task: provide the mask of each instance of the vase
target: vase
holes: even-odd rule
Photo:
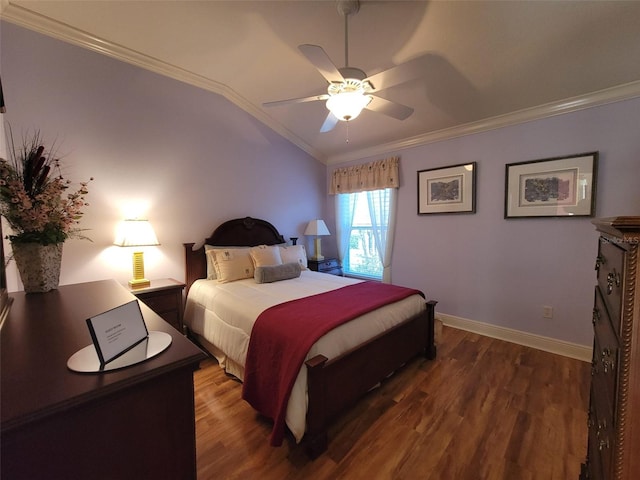
[[[62,256],[63,243],[44,245],[37,243],[12,243],[13,253],[23,286],[26,293],[38,293],[47,292],[57,288],[59,284],[59,279]]]

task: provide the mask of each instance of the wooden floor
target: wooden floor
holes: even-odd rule
[[[207,359],[195,376],[198,480],[219,479],[398,479],[473,480],[489,479],[526,480],[577,479],[586,450],[589,364],[444,326],[436,361],[417,359],[403,368],[336,422],[329,434],[329,450],[314,461],[307,459],[302,449],[289,439],[279,449],[268,446],[270,423],[257,416],[250,406],[241,400],[241,384],[224,374],[215,361]]]

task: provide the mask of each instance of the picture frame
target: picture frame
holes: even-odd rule
[[[418,193],[417,197],[418,203],[418,215],[438,214],[476,213],[476,188],[477,162],[468,163],[430,169],[421,170],[417,172]]]
[[[597,151],[562,157],[558,157],[507,164],[505,174],[505,195],[504,218],[559,217],[593,217],[595,212],[598,155]]]

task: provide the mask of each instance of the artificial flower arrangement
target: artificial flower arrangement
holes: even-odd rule
[[[0,212],[6,219],[14,234],[7,236],[12,243],[35,243],[43,245],[59,244],[70,238],[83,238],[77,225],[83,214],[82,209],[88,205],[84,198],[88,193],[87,182],[82,182],[77,190],[69,191],[72,183],[61,175],[60,162],[51,149],[47,150],[42,144],[41,134],[37,131],[30,137],[24,137],[21,147],[16,148],[13,141],[13,136],[9,127],[8,134],[8,160],[0,159]]]

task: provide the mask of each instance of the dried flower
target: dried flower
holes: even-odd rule
[[[84,207],[89,205],[85,200],[85,196],[88,192],[88,182],[82,182],[75,192],[68,193],[71,182],[63,178],[60,169],[60,163],[51,150],[47,150],[42,144],[40,134],[37,130],[30,138],[23,138],[22,146],[16,149],[10,127],[8,133],[9,160],[0,159],[0,212],[6,219],[14,233],[7,237],[14,243],[39,243],[43,245],[62,243],[68,238],[87,238],[80,234],[81,230],[77,228]]]

